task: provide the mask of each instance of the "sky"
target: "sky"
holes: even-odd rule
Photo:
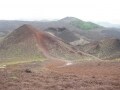
[[[51,20],[60,19],[68,16],[70,17],[74,17],[78,18],[82,20],[88,21],[99,22],[110,22],[116,24],[120,24],[120,0],[0,0],[0,20],[39,20]]]

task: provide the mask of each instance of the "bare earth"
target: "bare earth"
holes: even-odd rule
[[[8,66],[5,68],[0,68],[0,90],[120,90],[120,62],[105,62],[107,61],[101,62],[95,62],[97,61],[91,62],[83,62],[77,63],[77,64],[66,61],[58,60],[47,60],[47,61],[40,63],[42,62],[35,62],[23,64],[14,65]]]

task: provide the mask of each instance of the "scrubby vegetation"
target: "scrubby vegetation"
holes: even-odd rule
[[[73,21],[71,21],[70,24],[80,29],[85,30],[89,30],[99,28],[100,26],[91,22],[86,22],[79,20],[75,21],[77,20]]]
[[[77,18],[71,17],[67,17],[62,19],[61,20],[59,20],[63,22],[71,25],[78,28],[79,29],[86,30],[90,30],[100,28],[103,26],[100,26],[94,23],[90,22],[86,22],[81,20]]]

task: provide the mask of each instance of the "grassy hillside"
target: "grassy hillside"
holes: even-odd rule
[[[100,26],[91,22],[86,22],[82,21],[78,20],[80,21],[71,21],[70,24],[80,29],[87,30],[95,29],[100,27]]]
[[[94,23],[90,22],[86,22],[76,18],[72,17],[67,17],[60,20],[62,21],[76,27],[83,30],[88,30],[100,28],[102,27]]]

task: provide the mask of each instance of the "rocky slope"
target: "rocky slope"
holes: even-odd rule
[[[16,57],[25,58],[34,58],[32,57],[36,58],[34,59],[43,57],[50,58],[56,58],[72,60],[77,60],[92,59],[95,58],[87,54],[82,52],[77,52],[73,47],[72,49],[71,45],[65,43],[64,41],[57,37],[48,33],[42,32],[44,31],[39,31],[35,28],[30,25],[24,25],[20,27],[7,36],[0,44],[0,58],[12,58]]]
[[[119,39],[111,38],[105,38],[105,39],[98,41],[87,44],[83,46],[76,46],[81,50],[82,50],[87,53],[91,54],[99,58],[104,59],[119,59],[120,57],[120,40]]]

